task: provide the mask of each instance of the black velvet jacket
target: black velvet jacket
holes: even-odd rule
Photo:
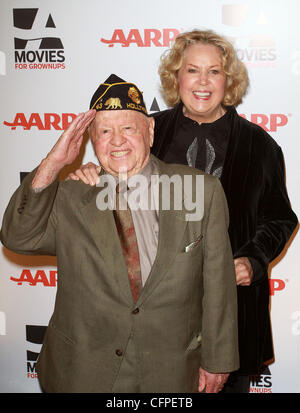
[[[259,264],[263,276],[254,277],[254,282],[248,287],[238,286],[240,374],[257,374],[262,367],[264,362],[273,358],[273,350],[269,311],[269,294],[268,271],[269,263],[280,254],[291,235],[297,224],[297,218],[291,208],[284,182],[284,163],[281,149],[275,141],[260,127],[239,116],[233,107],[230,131],[226,155],[220,180],[227,198],[230,217],[229,232],[234,258],[241,257],[254,258]],[[182,110],[182,102],[174,108],[155,113],[155,135],[152,153],[163,161],[178,126],[179,111]]]

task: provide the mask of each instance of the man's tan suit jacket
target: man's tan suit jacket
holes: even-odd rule
[[[40,383],[46,392],[111,392],[119,371],[129,338],[132,337],[136,351],[140,388],[142,393],[182,393],[197,392],[200,366],[210,372],[230,372],[239,368],[239,360],[237,346],[237,310],[235,276],[231,249],[227,232],[228,216],[226,200],[218,179],[204,174],[204,215],[202,221],[186,221],[186,210],[159,210],[159,236],[157,256],[148,279],[137,302],[134,304],[112,210],[100,211],[96,205],[97,195],[102,188],[89,186],[77,181],[54,182],[40,193],[35,193],[31,187],[34,170],[25,179],[13,196],[5,213],[1,233],[1,240],[7,248],[22,254],[34,254],[56,255],[58,264],[58,282],[55,308],[48,327],[37,366]],[[167,165],[153,157],[161,174],[171,175],[192,175],[194,179],[203,172],[181,165]],[[186,247],[196,241],[196,246],[186,252]]]

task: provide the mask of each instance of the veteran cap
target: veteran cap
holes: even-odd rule
[[[107,80],[99,85],[92,98],[90,104],[90,109],[94,109],[97,111],[110,110],[114,111],[119,110],[134,110],[142,113],[148,116],[147,110],[143,98],[142,92],[132,83],[127,82],[112,73]]]

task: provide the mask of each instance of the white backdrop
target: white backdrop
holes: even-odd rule
[[[13,192],[20,183],[20,173],[31,171],[49,151],[73,115],[88,109],[90,99],[96,87],[112,73],[135,83],[143,90],[149,112],[166,108],[159,91],[159,78],[157,72],[160,56],[170,45],[170,41],[180,32],[197,28],[214,30],[228,37],[234,44],[240,57],[248,67],[251,85],[250,91],[243,104],[238,107],[238,112],[266,129],[282,148],[285,156],[287,188],[294,211],[300,217],[299,172],[299,154],[300,146],[298,133],[300,78],[300,29],[299,25],[300,5],[299,0],[185,0],[154,0],[150,2],[135,0],[84,0],[0,0],[0,74],[1,96],[0,133],[0,162],[1,180],[0,219]],[[44,332],[52,313],[56,289],[56,260],[49,257],[28,257],[15,254],[1,246],[0,267],[0,392],[40,392],[35,370],[35,361],[40,350]],[[275,360],[258,380],[252,382],[251,392],[300,393],[300,282],[299,235],[296,231],[289,246],[270,268],[271,310]],[[82,157],[83,162],[96,159],[88,142]]]

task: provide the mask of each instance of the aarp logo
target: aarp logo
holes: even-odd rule
[[[174,41],[180,32],[180,30],[175,28],[164,28],[162,29],[143,29],[145,30],[133,29],[126,30],[120,29],[115,29],[113,33],[107,38],[101,38],[100,41],[105,44],[109,47],[113,47],[118,44],[124,47],[128,47],[133,45],[137,47],[170,47],[171,42]]]
[[[277,129],[280,127],[286,126],[291,115],[291,114],[285,115],[287,114],[277,114],[279,113],[269,114],[255,113],[253,114],[239,114],[240,116],[261,127],[266,131],[269,132],[277,132]]]
[[[22,128],[25,130],[31,130],[32,128],[36,128],[39,130],[65,130],[72,121],[76,116],[75,114],[71,113],[64,113],[60,114],[54,113],[46,113],[42,114],[36,113],[31,113],[29,116],[24,113],[15,113],[13,121],[4,121],[3,124],[11,128],[11,130],[16,130],[16,128]]]
[[[40,269],[36,270],[27,269],[23,269],[20,275],[10,277],[10,280],[17,284],[17,285],[21,285],[26,284],[24,285],[34,286],[41,285],[45,287],[57,287],[57,270],[44,270]]]
[[[286,284],[288,281],[289,280],[278,279],[274,279],[270,278],[269,281],[269,292],[271,296],[273,296],[279,292],[281,292],[286,288]]]

